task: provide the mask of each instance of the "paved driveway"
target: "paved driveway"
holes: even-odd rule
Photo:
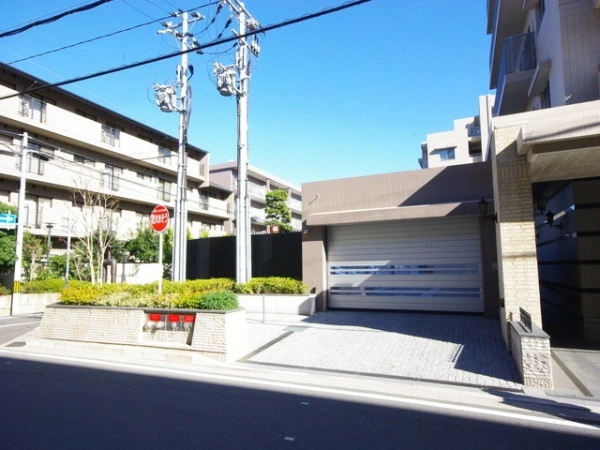
[[[266,315],[264,322],[262,314],[248,314],[249,342],[252,351],[244,361],[252,363],[348,372],[506,389],[521,389],[520,378],[515,363],[506,349],[501,333],[499,321],[473,315],[429,314],[390,312],[356,312],[328,311],[309,316],[296,316]]]

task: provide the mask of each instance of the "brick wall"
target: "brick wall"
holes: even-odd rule
[[[493,149],[492,156],[495,203],[498,216],[498,223],[496,228],[497,240],[500,297],[504,299],[504,308],[501,308],[501,318],[505,323],[519,316],[519,307],[522,307],[530,313],[534,323],[541,327],[541,315],[535,233],[535,225],[533,219],[533,210],[530,169],[526,157],[517,155],[517,141],[521,126],[510,126],[505,128],[496,128],[492,140]],[[510,335],[507,328],[503,327],[504,340],[509,343]]]

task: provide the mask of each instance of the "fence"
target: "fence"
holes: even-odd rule
[[[274,276],[289,277],[302,280],[302,232],[293,233],[269,234],[251,235],[252,261],[252,277],[261,277]],[[236,239],[234,235],[229,237],[204,238],[188,241],[187,246],[187,279],[201,279],[223,277],[236,279]]]

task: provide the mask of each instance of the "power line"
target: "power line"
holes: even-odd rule
[[[0,97],[0,100],[16,97],[20,95],[33,93],[50,88],[55,88],[103,76],[146,65],[179,56],[185,53],[195,52],[247,37],[281,28],[287,26],[292,25],[330,14],[365,3],[373,0],[354,0],[338,6],[284,21],[279,23],[263,27],[248,32],[241,36],[235,36],[216,40],[212,42],[194,47],[186,50],[179,51],[114,68],[70,79],[55,83],[44,85],[22,91],[18,93]]]
[[[129,31],[149,25],[153,24],[158,21],[168,18],[168,15],[167,17],[150,21],[111,33],[99,36],[65,46],[33,55],[13,61],[6,63],[10,65],[25,61],[50,54],[54,53],[81,45],[89,43],[109,37],[110,37]]]
[[[171,17],[170,15],[136,25],[110,33],[102,35],[54,49],[43,52],[12,61],[6,64],[11,65],[29,60],[75,47],[110,37],[139,28],[153,24],[157,22],[165,20]],[[199,9],[213,5],[218,2],[211,2],[191,9]]]
[[[29,29],[40,25],[44,25],[49,23],[54,22],[68,15],[92,9],[105,3],[112,1],[113,0],[98,0],[96,2],[73,9],[64,12],[48,18],[35,21],[29,24],[16,29],[5,32],[0,34],[0,38],[2,38],[19,34]]]

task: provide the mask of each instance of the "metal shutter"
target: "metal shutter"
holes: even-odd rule
[[[328,227],[327,259],[329,298],[329,308],[469,312],[483,312],[483,299],[479,220],[473,217],[448,217],[444,218],[411,220]]]

